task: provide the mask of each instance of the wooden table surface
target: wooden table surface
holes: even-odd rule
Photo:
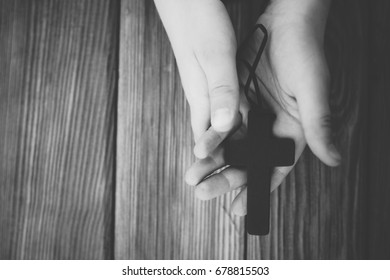
[[[264,237],[254,237],[245,235],[243,219],[229,213],[232,194],[207,202],[196,200],[193,189],[184,183],[184,173],[194,159],[192,152],[193,143],[189,121],[189,108],[185,100],[172,50],[152,0],[69,0],[0,0],[0,259],[383,259],[390,259],[390,169],[390,111],[390,1],[344,0],[333,1],[326,36],[326,52],[332,76],[331,105],[335,121],[334,132],[344,160],[341,166],[333,169],[325,166],[307,149],[284,184],[272,194],[271,235]],[[243,39],[267,3],[258,0],[234,1],[226,3],[239,41]]]

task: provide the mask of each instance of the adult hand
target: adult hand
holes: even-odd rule
[[[191,110],[191,123],[194,135],[195,141],[212,125],[215,130],[221,132],[230,131],[238,117],[239,91],[236,64],[236,40],[230,19],[224,6],[220,0],[154,0],[173,48],[185,93]]]
[[[269,33],[269,40],[256,71],[262,95],[277,116],[273,129],[276,136],[294,139],[296,145],[295,158],[298,159],[307,143],[315,155],[326,164],[332,166],[338,165],[341,158],[332,142],[330,126],[330,111],[328,103],[329,83],[329,74],[323,50],[323,39],[329,1],[311,0],[276,0],[271,2],[265,13],[259,18],[258,22],[266,27]],[[199,139],[194,150],[203,158],[192,165],[186,175],[187,184],[196,185],[196,195],[202,199],[210,199],[237,188],[243,187],[232,204],[232,212],[239,215],[246,215],[246,171],[233,167],[229,167],[216,174],[209,176],[214,171],[226,165],[223,156],[223,146],[221,142],[226,138],[227,133],[222,134],[216,131],[212,127]],[[271,190],[275,189],[293,167],[276,167],[271,180]],[[241,112],[243,116],[243,122],[240,130],[232,137],[241,137],[245,134],[248,106],[243,98],[241,105]],[[258,49],[260,42],[254,36],[249,44],[254,44],[253,49]],[[240,72],[240,78],[246,79],[245,72]],[[243,54],[250,56],[254,54]]]

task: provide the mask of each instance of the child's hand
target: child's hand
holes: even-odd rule
[[[295,158],[298,159],[307,143],[315,155],[327,165],[334,166],[340,163],[340,156],[332,143],[330,127],[330,112],[328,103],[329,83],[329,74],[323,51],[323,39],[326,15],[321,14],[306,16],[301,13],[291,15],[293,9],[277,4],[283,1],[274,1],[258,22],[264,25],[269,33],[268,43],[257,68],[256,73],[263,98],[270,104],[277,117],[274,127],[274,135],[294,139],[296,147]],[[246,214],[246,171],[231,167],[202,181],[206,176],[225,165],[223,154],[223,146],[218,145],[227,137],[227,133],[221,134],[210,128],[198,141],[195,148],[195,153],[202,159],[193,164],[186,174],[187,184],[196,185],[196,193],[200,199],[210,199],[237,188],[244,187],[233,202],[232,211],[237,214],[242,215]],[[271,180],[271,190],[275,189],[293,167],[276,167]],[[245,131],[248,106],[245,102],[241,102],[241,112],[243,116],[243,122],[239,133],[234,134],[233,137],[242,137]],[[257,49],[261,41],[256,41],[256,37],[252,37],[253,49]],[[240,77],[244,82],[246,80],[245,71],[239,71]],[[245,57],[250,57],[255,54],[245,53]]]
[[[191,122],[195,141],[208,129],[211,123],[212,127],[218,131],[230,131],[238,117],[239,94],[236,65],[236,40],[230,19],[224,6],[220,0],[154,0],[173,48],[180,73],[183,86],[191,111]]]

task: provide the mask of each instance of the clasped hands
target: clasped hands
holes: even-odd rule
[[[195,193],[201,199],[208,200],[238,188],[242,188],[232,203],[231,211],[238,215],[246,215],[246,186],[247,175],[245,170],[225,165],[222,142],[226,139],[242,138],[246,136],[247,117],[249,109],[248,101],[239,86],[239,79],[245,79],[245,71],[237,69],[236,60],[237,44],[232,24],[223,3],[218,0],[154,0],[172,45],[181,77],[182,83],[191,112],[191,124],[195,141],[194,154],[198,159],[189,169],[186,174],[186,182],[190,185],[196,186]],[[279,137],[292,138],[295,142],[295,160],[299,158],[307,143],[311,150],[321,161],[330,166],[337,166],[342,158],[332,142],[330,122],[331,116],[328,100],[330,78],[323,48],[324,34],[330,0],[272,0],[257,22],[265,26],[269,34],[268,42],[256,71],[263,97],[277,116],[273,129],[274,134]],[[294,166],[290,167],[276,167],[271,178],[271,190],[276,189]],[[250,44],[261,44],[255,40]],[[216,170],[220,171],[210,176]]]

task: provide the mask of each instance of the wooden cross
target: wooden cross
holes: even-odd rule
[[[294,164],[295,154],[295,147],[294,140],[286,138],[276,138],[272,131],[275,115],[271,112],[257,108],[250,111],[248,117],[248,138],[244,140],[230,141],[226,141],[224,152],[226,163],[233,166],[245,166],[247,169],[247,209],[246,224],[248,233],[254,235],[267,235],[269,231],[270,203],[270,186],[272,173],[275,166],[289,166]]]

